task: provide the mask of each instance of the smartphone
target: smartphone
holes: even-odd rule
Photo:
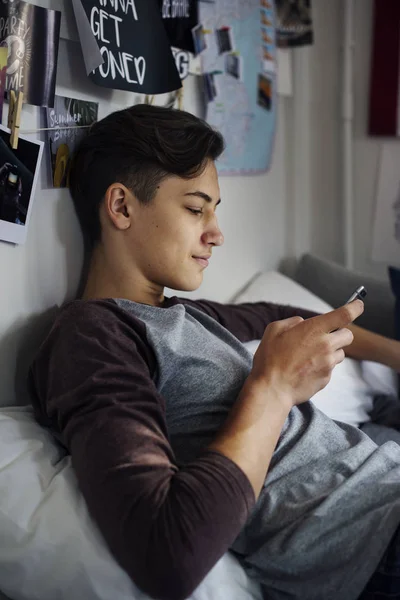
[[[345,304],[351,303],[353,301],[357,299],[364,300],[365,296],[367,295],[367,291],[365,287],[363,286],[359,286],[352,294],[348,299]],[[338,329],[334,329],[331,333],[332,333],[339,330]]]
[[[346,303],[346,304],[351,302],[357,299],[364,300],[365,296],[367,295],[367,291],[365,287],[361,285],[357,288],[349,298]]]

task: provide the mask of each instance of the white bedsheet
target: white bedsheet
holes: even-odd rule
[[[110,554],[101,534],[89,515],[85,502],[79,490],[69,456],[63,456],[52,436],[37,424],[30,407],[11,407],[0,409],[0,588],[14,600],[73,600],[80,598],[87,600],[148,600],[148,596],[140,592]],[[219,561],[193,594],[190,600],[262,600],[260,587],[248,577],[234,556],[227,553]]]

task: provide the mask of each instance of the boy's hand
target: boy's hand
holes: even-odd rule
[[[364,307],[363,301],[357,300],[328,313],[304,320],[299,316],[271,323],[266,329],[261,342],[254,356],[250,379],[276,392],[277,396],[293,406],[306,401],[317,392],[325,387],[330,380],[333,368],[345,359],[343,348],[351,344],[353,340],[353,333],[345,327],[362,314]]]

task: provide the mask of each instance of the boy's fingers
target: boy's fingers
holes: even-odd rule
[[[329,338],[332,350],[337,350],[349,345],[353,342],[354,337],[352,332],[346,328],[342,328],[329,334]]]
[[[276,329],[278,330],[278,329],[282,331],[289,329],[300,323],[304,321],[303,317],[298,316],[295,316],[284,319],[275,322]]]
[[[357,299],[350,303],[342,306],[330,312],[314,317],[307,321],[313,321],[317,324],[321,331],[328,333],[342,328],[351,323],[363,313],[364,307],[364,303],[360,300]]]

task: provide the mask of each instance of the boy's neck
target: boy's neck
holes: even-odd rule
[[[120,261],[114,261],[105,250],[103,246],[99,245],[92,252],[89,263],[85,286],[81,297],[85,300],[107,298],[122,298],[149,305],[160,306],[164,303],[164,288],[153,289],[150,282],[144,280],[140,273],[135,273]]]

